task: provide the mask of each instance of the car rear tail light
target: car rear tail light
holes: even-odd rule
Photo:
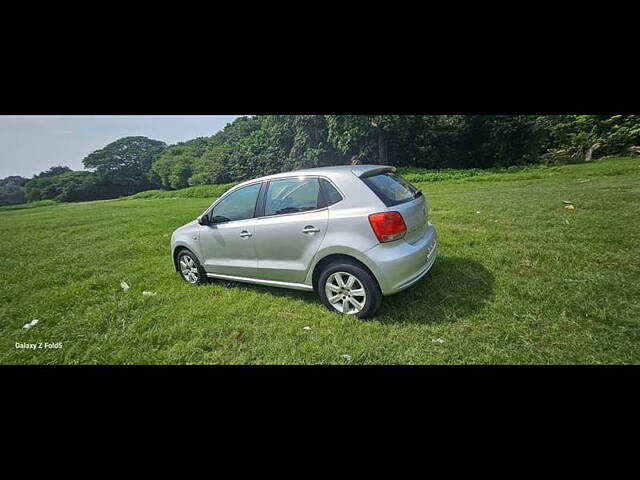
[[[403,238],[407,230],[403,218],[399,212],[384,212],[369,215],[369,221],[376,237],[382,243],[389,242]]]

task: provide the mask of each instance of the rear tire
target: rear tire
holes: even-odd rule
[[[321,300],[330,311],[340,314],[353,315],[361,319],[368,318],[376,314],[381,305],[383,297],[377,282],[371,273],[356,263],[344,259],[330,264],[322,271],[318,280],[317,289]]]
[[[191,251],[184,249],[177,254],[177,261],[178,271],[182,279],[186,282],[192,284],[203,284],[207,282],[207,276],[197,257]]]

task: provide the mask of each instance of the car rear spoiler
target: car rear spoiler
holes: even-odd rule
[[[395,172],[397,168],[390,166],[364,165],[353,166],[355,167],[352,170],[353,173],[360,178],[365,178],[386,172]]]

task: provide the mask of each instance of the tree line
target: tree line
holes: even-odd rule
[[[150,189],[178,189],[193,185],[234,182],[289,170],[353,163],[367,163],[418,167],[430,169],[507,167],[524,164],[588,161],[602,156],[640,154],[640,115],[561,115],[543,116],[521,115],[261,115],[238,118],[216,134],[168,146],[163,142],[143,137],[124,137],[82,159],[86,170],[74,171],[67,167],[55,166],[30,178],[11,176],[0,180],[0,204],[13,204],[48,199],[59,201],[79,201],[114,198]]]

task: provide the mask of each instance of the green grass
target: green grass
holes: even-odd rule
[[[418,184],[429,200],[431,219],[439,231],[440,255],[430,274],[412,288],[385,300],[379,316],[366,322],[329,313],[314,294],[246,285],[230,289],[217,282],[196,288],[184,283],[172,269],[168,240],[173,229],[198,216],[210,202],[209,198],[158,199],[96,202],[0,212],[3,278],[0,296],[0,363],[38,364],[57,363],[337,363],[413,364],[418,363],[572,363],[640,363],[640,160],[623,158],[600,160],[591,164],[541,168]],[[62,342],[62,349],[16,350],[15,342]],[[20,327],[36,317],[41,322],[28,332]],[[562,200],[574,201],[575,210],[564,209]],[[126,294],[119,286],[124,279],[132,287]],[[157,292],[156,296],[142,296],[142,290]]]

